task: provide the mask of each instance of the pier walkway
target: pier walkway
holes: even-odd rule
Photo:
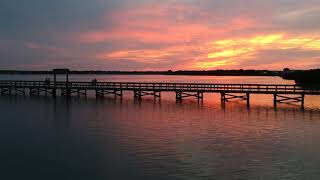
[[[155,98],[161,98],[161,92],[174,92],[176,95],[176,100],[179,101],[185,98],[192,97],[197,98],[199,101],[204,99],[204,93],[221,93],[221,103],[234,99],[238,99],[247,101],[247,105],[250,106],[250,94],[272,94],[274,98],[274,106],[276,107],[278,103],[300,103],[302,108],[304,108],[305,95],[320,95],[320,86],[314,87],[304,87],[296,85],[266,84],[216,84],[194,83],[151,83],[129,82],[82,82],[64,81],[66,82],[59,81],[55,82],[43,81],[18,81],[0,80],[0,95],[15,95],[19,94],[40,95],[50,95],[55,96],[59,95],[68,97],[73,95],[82,96],[86,96],[88,91],[93,91],[97,97],[102,97],[109,94],[119,97],[123,97],[123,91],[132,91],[135,99],[140,99],[144,96],[152,96]]]

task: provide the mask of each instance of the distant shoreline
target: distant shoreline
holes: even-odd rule
[[[198,71],[190,71],[186,70],[174,71],[168,70],[170,71],[92,71],[94,70],[88,71],[71,71],[68,69],[58,69],[54,70],[56,74],[63,74],[67,73],[70,75],[154,75],[177,76],[267,76],[280,77],[287,80],[294,80],[298,84],[304,85],[313,84],[320,84],[320,69],[302,70],[291,70],[286,68],[282,71],[260,70],[220,70]],[[52,75],[55,73],[52,71],[33,71],[11,70],[0,70],[0,75]]]
[[[173,75],[177,75],[198,76],[280,76],[282,75],[282,71],[278,71],[258,70],[216,70],[212,71],[70,71],[69,74],[80,75],[169,75],[167,76]],[[51,71],[27,71],[5,70],[0,70],[0,75],[49,75],[54,73]]]

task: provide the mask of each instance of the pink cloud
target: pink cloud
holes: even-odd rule
[[[262,54],[258,52],[271,49],[295,49],[291,45],[296,43],[294,37],[288,32],[272,29],[271,19],[261,22],[254,16],[250,16],[245,13],[242,15],[226,16],[225,13],[203,11],[200,7],[176,4],[176,6],[154,5],[149,4],[138,8],[114,12],[105,17],[106,25],[101,28],[76,34],[76,38],[78,42],[88,45],[95,44],[112,44],[116,43],[120,44],[117,48],[105,50],[97,53],[96,58],[100,59],[104,62],[127,61],[148,65],[152,64],[156,70],[158,64],[170,64],[176,67],[171,69],[204,69],[225,68],[268,67],[268,61],[275,68],[280,69],[289,61],[295,61],[295,59],[288,54],[288,61],[280,62],[273,62]],[[315,61],[307,58],[303,61],[310,61],[299,65],[305,67],[315,63]],[[262,64],[254,59],[263,59],[267,63]],[[232,43],[223,45],[215,43],[224,41]],[[305,38],[315,38],[311,36],[305,35],[299,39]],[[318,43],[313,43],[312,47],[318,46]],[[257,66],[253,65],[247,62],[255,62]],[[268,11],[260,12],[269,15]],[[307,52],[308,49],[302,49]]]
[[[207,40],[225,36],[230,32],[250,28],[256,25],[255,20],[249,17],[235,17],[226,21],[219,17],[217,17],[213,14],[204,13],[201,10],[194,7],[184,6],[171,7],[161,6],[155,7],[143,7],[139,9],[129,10],[126,12],[116,12],[112,14],[107,18],[112,20],[113,24],[112,28],[108,27],[105,28],[82,33],[79,36],[80,41],[86,43],[94,43],[116,41],[128,41],[128,40],[146,43],[181,43],[197,41],[207,41]],[[189,18],[184,16],[190,12],[197,15],[196,20],[190,20]],[[208,23],[208,19],[213,22]]]

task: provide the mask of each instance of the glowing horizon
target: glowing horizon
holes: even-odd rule
[[[199,2],[182,0],[155,2],[145,0],[134,2],[126,0],[109,0],[104,2],[97,0],[90,2],[66,3],[62,0],[55,2],[59,11],[51,10],[49,1],[44,0],[42,3],[30,1],[29,4],[21,3],[19,7],[13,5],[9,2],[3,4],[0,8],[4,10],[3,23],[0,32],[0,47],[1,67],[5,69],[49,69],[59,67],[69,67],[73,69],[114,70],[187,70],[234,69],[275,69],[279,70],[285,67],[300,69],[320,68],[320,33],[317,21],[320,16],[320,6],[311,1],[303,2],[294,0],[290,3],[284,3],[276,0],[264,1],[252,0],[247,4],[241,1],[221,0]],[[10,8],[10,12],[4,9]],[[37,13],[33,14],[37,9]]]

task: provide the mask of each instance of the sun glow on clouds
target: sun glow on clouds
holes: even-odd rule
[[[211,45],[219,48],[223,48],[238,47],[250,49],[267,48],[276,48],[287,49],[294,48],[315,49],[319,49],[320,47],[320,37],[308,36],[294,37],[294,38],[286,36],[282,34],[272,34],[270,35],[263,35],[247,38],[240,38],[221,40],[211,42]]]
[[[111,17],[114,22],[113,28],[103,28],[97,31],[92,31],[81,34],[79,39],[83,43],[93,44],[118,42],[122,46],[114,51],[101,52],[97,57],[106,61],[127,61],[151,64],[171,61],[171,64],[175,64],[181,68],[193,69],[198,67],[193,65],[208,59],[209,48],[208,41],[211,39],[219,39],[219,37],[224,37],[228,33],[256,26],[254,19],[243,16],[232,17],[222,22],[216,15],[205,12],[198,8],[191,6],[163,6],[159,5],[154,7],[143,7],[131,11],[113,13]],[[222,52],[217,56],[228,56],[228,53],[235,53],[233,52]],[[215,23],[208,23],[205,19],[210,19]],[[210,67],[214,63],[210,62],[205,67]],[[209,58],[214,58],[215,54],[211,54]],[[216,63],[218,67],[224,63]],[[148,46],[155,46],[153,49]]]
[[[74,1],[62,4],[62,0],[51,1],[43,0],[41,7],[37,5],[36,1],[28,1],[29,6],[37,9],[32,13],[28,13],[31,8],[26,8],[24,4],[18,7],[11,3],[2,3],[0,9],[5,10],[9,8],[13,13],[5,13],[3,18],[11,24],[0,28],[0,51],[2,59],[0,65],[4,68],[15,69],[19,63],[30,67],[35,66],[51,68],[51,67],[68,65],[72,68],[84,67],[84,69],[93,69],[97,67],[106,70],[141,70],[148,69],[152,70],[209,69],[241,69],[254,68],[281,69],[285,67],[294,68],[320,68],[320,26],[318,22],[320,17],[320,7],[315,0],[304,1],[292,0],[249,0],[249,4],[239,0],[169,0],[165,1],[129,0],[93,0],[89,3]],[[32,22],[32,26],[28,26],[24,23],[17,23],[22,12],[24,20]],[[52,5],[57,8],[52,12]],[[63,18],[66,14],[68,18]]]
[[[233,57],[247,53],[249,51],[246,49],[227,49],[229,50],[224,50],[217,52],[213,53],[209,53],[208,56],[208,58],[212,59],[215,58],[222,58]]]
[[[225,60],[220,60],[222,61],[206,62],[199,62],[195,63],[195,67],[197,68],[204,69],[214,68],[221,67],[233,64],[234,64],[236,63],[231,61]]]
[[[191,45],[186,45],[170,46],[160,49],[147,49],[125,50],[121,50],[102,54],[99,57],[106,60],[128,60],[150,64],[162,63],[167,61],[171,61],[180,58],[186,59],[189,61],[178,67],[189,69],[201,69],[224,68],[229,68],[239,66],[241,63],[255,59],[259,60],[259,52],[266,50],[283,50],[298,49],[303,51],[312,50],[320,50],[320,40],[315,37],[296,37],[292,38],[283,34],[256,35],[258,36],[227,39],[222,39],[206,43]]]
[[[265,65],[270,65],[267,63],[273,63],[263,51],[276,51],[281,54],[278,50],[290,51],[295,50],[299,52],[306,51],[306,53],[316,50],[320,50],[320,40],[315,36],[306,34],[297,36],[285,31],[277,33],[259,33],[257,29],[264,27],[254,17],[240,14],[236,16],[221,17],[217,14],[209,12],[205,12],[196,7],[185,5],[181,6],[177,5],[175,6],[157,5],[155,6],[142,6],[128,11],[112,13],[109,18],[112,22],[112,27],[105,27],[82,33],[77,37],[82,43],[93,44],[118,44],[117,48],[98,53],[96,57],[106,62],[109,61],[137,62],[141,64],[152,65],[157,69],[157,63],[170,64],[181,69],[243,68],[252,67],[254,63],[261,64],[261,61],[266,61]],[[287,66],[288,61],[296,58],[289,54],[283,62],[283,66]],[[317,58],[317,54],[310,57],[306,54],[311,60]],[[305,62],[301,61],[302,66]],[[280,58],[284,58],[283,54]],[[246,66],[242,64],[250,64]],[[277,67],[282,66],[278,64]]]
[[[129,50],[127,51],[120,51],[108,53],[102,55],[102,58],[107,59],[119,60],[123,59],[132,60],[140,62],[149,63],[154,63],[158,62],[159,59],[164,59],[164,58],[176,55],[174,52],[158,50]]]
[[[201,68],[206,69],[220,67],[226,67],[240,64],[245,61],[255,59],[259,59],[259,52],[266,50],[290,50],[311,51],[315,51],[320,50],[320,39],[316,37],[308,36],[304,37],[296,37],[292,38],[287,36],[283,34],[272,34],[268,35],[260,35],[246,38],[242,38],[224,39],[215,41],[208,43],[209,47],[208,49],[207,60],[204,59],[201,61],[194,63],[195,68]]]
[[[220,58],[229,59],[229,62],[237,60],[233,58],[245,57],[244,56],[248,57],[250,55],[254,54],[258,49],[263,48],[268,48],[269,45],[279,40],[284,36],[280,34],[273,34],[271,35],[257,36],[250,38],[231,39],[219,40],[209,43],[209,46],[213,47],[215,51],[216,52],[209,52],[207,56],[209,59],[213,59]],[[227,64],[219,63],[213,63],[213,67],[217,67],[217,64],[221,64],[225,65]],[[210,66],[206,65],[206,68]],[[206,64],[211,64],[209,63],[205,62],[207,63]],[[221,62],[225,62],[227,61],[223,61]]]

